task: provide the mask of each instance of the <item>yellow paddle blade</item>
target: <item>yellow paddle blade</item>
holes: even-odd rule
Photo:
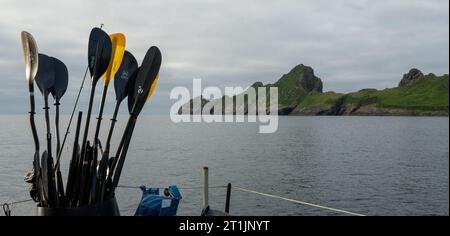
[[[114,76],[119,69],[124,55],[126,42],[124,34],[120,33],[115,33],[117,34],[111,34],[110,37],[112,44],[112,49],[111,56],[108,68],[104,75],[102,77],[105,83],[106,86]]]
[[[147,96],[146,101],[148,101],[152,94],[155,88],[159,78],[159,73],[158,73],[152,85],[151,86],[151,87]]]

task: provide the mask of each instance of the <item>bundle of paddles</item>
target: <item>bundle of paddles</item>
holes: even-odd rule
[[[32,184],[30,191],[31,197],[38,203],[38,207],[49,208],[74,208],[98,205],[113,198],[115,189],[118,184],[137,118],[146,102],[151,95],[156,85],[161,64],[161,54],[158,48],[154,46],[149,48],[140,67],[132,54],[125,50],[125,36],[120,33],[109,35],[99,28],[93,28],[90,34],[88,50],[88,67],[82,81],[62,143],[60,142],[59,121],[59,103],[68,86],[68,71],[64,63],[54,57],[39,53],[36,42],[30,33],[23,31],[21,35],[25,65],[26,79],[29,85],[30,109],[29,116],[35,147],[33,162],[33,170],[25,176],[26,181]],[[59,167],[63,150],[88,70],[91,76],[91,89],[82,139],[79,144],[80,131],[82,124],[82,112],[79,112],[75,130],[72,154],[65,184]],[[105,102],[110,80],[114,80],[116,103],[106,142],[102,146],[99,136]],[[34,89],[35,82],[44,98],[44,104],[46,132],[46,150],[40,153],[39,138],[34,119],[35,112]],[[129,118],[115,155],[110,155],[110,144],[120,104],[128,96],[128,104]],[[93,139],[89,140],[89,128],[96,86],[101,77],[103,81],[103,91],[100,102]],[[55,112],[56,150],[52,150],[52,138],[48,97],[50,93],[54,99]]]

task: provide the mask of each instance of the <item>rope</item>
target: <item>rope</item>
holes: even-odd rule
[[[309,206],[328,210],[332,211],[346,214],[356,216],[365,216],[365,215],[348,211],[343,210],[329,207],[320,205],[297,200],[274,195],[260,192],[243,188],[241,187],[234,186],[231,188],[245,192],[251,193],[263,196],[279,199],[295,203]]]
[[[140,187],[132,186],[122,185],[118,185],[117,188],[121,188],[134,189],[140,189]],[[179,189],[189,190],[194,189],[202,189],[205,187],[179,187]],[[211,186],[208,188],[212,189],[225,188],[228,186]],[[163,189],[167,187],[153,187],[156,188]]]
[[[11,216],[11,207],[14,205],[27,202],[33,201],[33,199],[27,199],[29,200],[14,201],[16,202],[7,203],[3,203],[2,206],[5,216]]]
[[[365,215],[357,213],[330,207],[320,205],[306,202],[275,195],[256,191],[236,186],[232,186],[234,189],[245,192],[255,194],[272,198],[280,199],[286,201],[295,203],[309,206],[314,207],[345,214],[356,216],[365,216]],[[27,202],[34,201],[31,199],[27,199],[29,200],[25,200],[8,203],[3,203],[2,205],[5,216],[11,216],[11,209],[10,209],[13,205]],[[122,185],[118,185],[117,188],[136,189],[140,189],[140,187],[134,186]],[[184,190],[193,189],[202,189],[205,187],[196,187],[192,186],[190,187],[183,187],[179,189],[186,189]],[[209,189],[227,188],[227,186],[210,186]],[[162,186],[157,188],[164,189]]]
[[[33,199],[26,199],[28,200],[23,200],[9,203],[9,205],[13,205],[27,202],[33,201]]]

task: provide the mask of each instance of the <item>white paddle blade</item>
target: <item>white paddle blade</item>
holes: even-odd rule
[[[25,69],[26,79],[29,83],[33,83],[33,81],[36,75],[38,67],[38,50],[36,42],[31,34],[25,31],[21,31],[21,37],[23,53],[25,65]]]

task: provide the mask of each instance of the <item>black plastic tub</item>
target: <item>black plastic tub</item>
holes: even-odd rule
[[[120,216],[120,212],[115,198],[111,198],[110,200],[105,201],[100,204],[92,206],[68,207],[70,208],[57,208],[37,207],[37,216]]]

